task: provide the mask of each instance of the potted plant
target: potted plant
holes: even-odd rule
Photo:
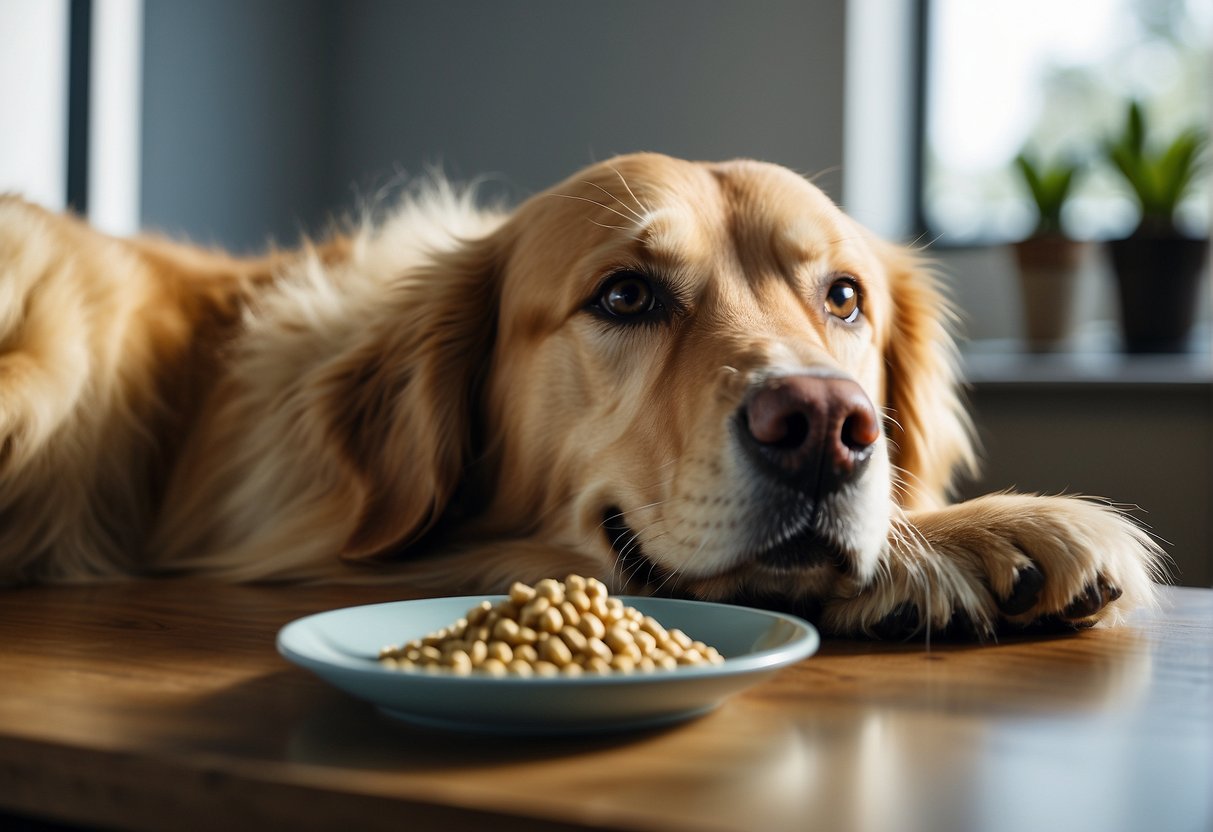
[[[1148,145],[1143,110],[1136,101],[1129,104],[1123,133],[1105,146],[1106,155],[1137,197],[1141,213],[1140,223],[1129,237],[1107,243],[1117,283],[1125,348],[1130,352],[1179,352],[1187,349],[1209,238],[1193,238],[1183,233],[1175,223],[1176,208],[1202,171],[1208,135],[1198,127],[1184,130],[1168,143],[1153,147]]]
[[[1061,215],[1079,166],[1069,162],[1059,162],[1047,167],[1041,160],[1022,153],[1014,159],[1016,167],[1038,211],[1038,222],[1031,236],[1013,245],[1018,269],[1028,345],[1033,350],[1054,350],[1071,335],[1074,328],[1074,311],[1080,268],[1086,245],[1067,236],[1062,229]]]

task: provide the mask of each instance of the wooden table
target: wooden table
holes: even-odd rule
[[[1101,830],[1213,830],[1213,590],[1169,589],[1161,613],[1139,616],[1132,628],[980,647],[827,643],[822,652],[694,722],[659,731],[620,736],[509,740],[430,732],[395,723],[282,660],[273,649],[276,630],[291,619],[322,609],[400,598],[392,588],[218,587],[160,581],[102,588],[0,591],[0,813],[133,829],[445,829],[814,830]]]

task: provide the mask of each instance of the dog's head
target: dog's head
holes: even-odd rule
[[[703,164],[638,154],[597,164],[525,203],[491,235],[438,258],[411,280],[409,334],[379,347],[350,404],[369,484],[363,516],[348,549],[355,555],[391,549],[418,538],[437,521],[462,486],[476,534],[532,537],[587,554],[633,589],[664,587],[705,597],[816,596],[843,578],[863,580],[874,573],[894,511],[942,501],[956,467],[971,457],[965,421],[956,393],[944,307],[932,280],[912,254],[875,239],[806,180],[778,166],[745,161]]]

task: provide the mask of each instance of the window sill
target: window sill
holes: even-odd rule
[[[1210,349],[1212,333],[1208,325],[1201,325],[1193,335],[1193,351],[1176,354],[1126,354],[1119,351],[1119,339],[1113,327],[1091,328],[1079,334],[1056,351],[1045,353],[1030,351],[1025,343],[1017,339],[991,339],[970,341],[962,346],[960,365],[963,377],[968,384],[981,389],[1008,388],[1041,388],[1081,386],[1085,388],[1183,388],[1208,389],[1213,386],[1213,353]]]

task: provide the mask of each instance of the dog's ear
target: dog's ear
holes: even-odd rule
[[[938,279],[919,254],[900,247],[884,244],[882,254],[889,278],[892,303],[891,318],[884,354],[886,376],[885,395],[891,458],[901,485],[897,500],[907,509],[939,507],[948,501],[956,474],[976,472],[972,425],[959,390],[956,348],[950,331],[956,317],[940,288]]]
[[[394,281],[355,347],[345,354],[329,376],[335,409],[331,425],[362,496],[355,527],[340,553],[347,560],[391,554],[417,540],[434,526],[458,487],[470,459],[479,388],[488,369],[496,329],[498,249],[495,236],[463,244],[458,250],[433,255],[427,264],[412,269]]]

